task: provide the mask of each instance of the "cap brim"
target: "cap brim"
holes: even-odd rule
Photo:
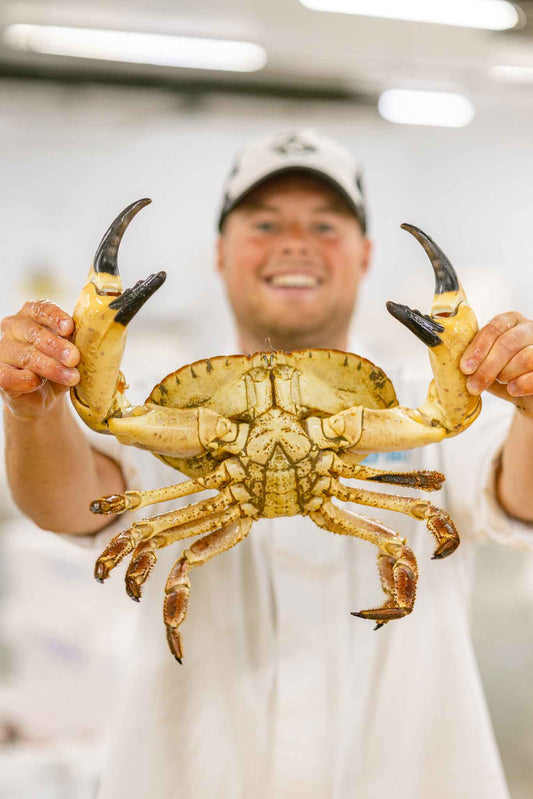
[[[358,206],[343,186],[333,179],[330,175],[326,174],[320,170],[306,166],[293,165],[284,167],[272,171],[258,179],[237,196],[224,204],[219,218],[218,227],[219,232],[222,232],[222,228],[225,220],[230,213],[254,190],[271,179],[280,175],[290,173],[302,173],[309,174],[320,179],[337,191],[358,219],[364,233],[366,233],[367,226],[365,213],[363,207]]]

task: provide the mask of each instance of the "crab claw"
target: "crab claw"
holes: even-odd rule
[[[468,304],[467,298],[450,261],[437,244],[425,233],[415,226],[403,223],[401,227],[411,233],[421,244],[429,257],[435,276],[435,289],[431,315],[425,315],[404,305],[388,302],[387,308],[391,314],[409,329],[429,347],[429,355],[434,377],[429,390],[426,402],[419,410],[431,423],[444,427],[449,435],[455,435],[467,427],[477,416],[481,407],[480,398],[469,394],[466,385],[466,377],[459,369],[459,359],[479,328],[474,313]]]
[[[438,334],[444,331],[444,326],[434,320],[428,315],[424,315],[419,311],[408,306],[388,301],[386,307],[392,315],[412,332],[424,343],[431,348],[443,343],[442,340]]]
[[[130,222],[139,210],[152,201],[145,198],[129,205],[114,221],[105,234],[98,248],[85,285],[77,301],[73,316],[76,327],[73,341],[81,352],[79,383],[71,391],[72,403],[81,417],[93,430],[107,432],[107,420],[110,416],[130,407],[124,394],[125,382],[119,368],[125,344],[126,326],[147,300],[163,283],[166,276],[164,272],[152,275],[123,292],[117,261],[118,250],[123,235]]]

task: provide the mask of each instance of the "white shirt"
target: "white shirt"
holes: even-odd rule
[[[374,632],[372,623],[349,614],[383,602],[376,564],[376,548],[364,541],[326,532],[302,516],[259,521],[241,544],[192,571],[189,613],[181,629],[185,656],[181,667],[169,653],[161,614],[167,573],[188,542],[161,550],[158,564],[143,589],[136,640],[115,721],[99,799],[249,799],[382,799],[388,795],[400,799],[505,799],[508,794],[487,711],[468,629],[468,607],[473,540],[487,535],[516,546],[531,547],[529,528],[509,519],[498,507],[492,488],[492,466],[508,425],[511,408],[499,401],[496,418],[488,412],[461,436],[427,448],[370,457],[370,464],[389,469],[439,469],[447,475],[446,487],[437,494],[418,493],[450,511],[463,539],[460,548],[445,561],[430,561],[435,544],[424,523],[386,510],[357,508],[405,534],[417,557],[420,575],[413,614]],[[95,436],[92,443],[121,462],[129,488],[148,488],[177,482],[181,476],[149,454],[121,446],[107,436]],[[393,379],[401,403],[415,407],[423,400],[427,386]],[[90,541],[101,550],[111,535],[152,509],[126,515]],[[382,490],[414,496],[417,492],[383,485]],[[168,506],[154,506],[154,514]]]

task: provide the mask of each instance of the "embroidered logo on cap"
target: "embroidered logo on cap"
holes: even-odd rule
[[[272,146],[272,150],[282,155],[299,155],[307,153],[316,152],[317,148],[315,145],[311,144],[300,137],[296,135],[290,135],[285,137]]]

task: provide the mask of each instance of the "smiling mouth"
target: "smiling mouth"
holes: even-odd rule
[[[270,286],[285,288],[313,288],[319,285],[319,281],[318,277],[312,275],[300,273],[282,273],[267,278],[266,281]]]

